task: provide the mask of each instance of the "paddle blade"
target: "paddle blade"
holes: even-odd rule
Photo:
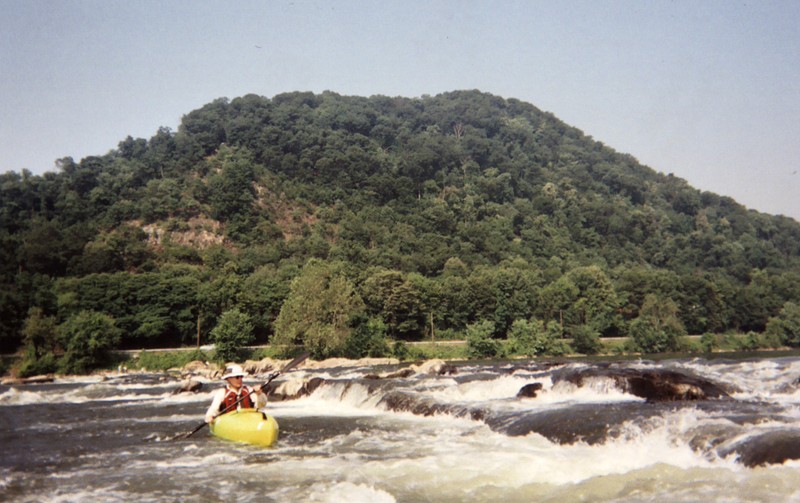
[[[303,352],[285,365],[280,372],[285,372],[295,367],[301,363],[305,360],[310,356],[310,352]]]

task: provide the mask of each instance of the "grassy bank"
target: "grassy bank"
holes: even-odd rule
[[[749,353],[781,349],[785,351],[789,348],[773,348],[753,334],[708,334],[701,336],[687,336],[680,339],[678,352],[666,354],[651,354],[643,355],[629,350],[628,338],[602,338],[599,354],[588,356],[593,359],[608,357],[644,357],[656,359],[666,357],[673,358],[694,355],[711,355]],[[213,361],[215,357],[213,348],[170,348],[114,352],[108,364],[100,370],[112,371],[122,367],[129,370],[157,372],[180,368],[192,361]],[[385,356],[398,358],[402,361],[415,361],[438,359],[454,361],[471,359],[468,342],[460,340],[441,340],[443,341],[396,342]],[[242,349],[237,361],[260,360],[266,357],[284,359],[293,355],[285,347],[259,346]],[[0,358],[0,375],[6,374],[19,363],[19,356],[5,355]],[[514,358],[523,356],[514,354],[506,340],[499,341],[499,352],[496,356],[502,358]],[[575,352],[570,345],[572,340],[562,339],[567,352],[556,356],[573,358],[586,356]],[[555,356],[545,354],[537,356],[545,359]]]

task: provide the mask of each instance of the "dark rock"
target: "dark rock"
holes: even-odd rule
[[[788,460],[800,459],[800,430],[794,429],[790,430],[778,430],[769,432],[749,438],[729,449],[721,451],[721,455],[726,456],[734,453],[738,455],[739,462],[748,467],[753,467],[774,464],[781,464]]]
[[[640,402],[629,402],[627,403],[612,403],[601,407],[591,404],[581,404],[568,407],[558,407],[548,410],[540,410],[529,414],[517,412],[488,418],[486,422],[492,430],[514,437],[536,433],[555,443],[562,444],[571,444],[582,442],[592,445],[604,442],[611,438],[616,438],[624,434],[626,424],[646,420],[663,412],[658,404],[654,406]]]
[[[558,374],[554,374],[554,383],[561,380],[573,383],[577,386],[583,386],[585,381],[590,378],[605,378],[613,380],[622,391],[644,398],[649,402],[703,400],[729,397],[728,393],[719,385],[701,377],[666,369],[652,369],[644,370],[614,367],[610,366],[600,366],[576,370],[572,369]]]
[[[451,364],[446,364],[439,369],[439,371],[438,375],[455,375],[459,372],[456,366]]]
[[[303,390],[306,394],[310,395],[311,394],[322,385],[326,381],[322,378],[318,377],[314,377],[305,383]]]
[[[446,404],[438,402],[433,399],[425,397],[421,397],[416,394],[405,392],[388,392],[379,400],[379,405],[384,405],[387,409],[398,412],[409,412],[416,415],[425,416],[430,416],[438,414],[443,414],[450,415],[454,417],[466,417],[477,421],[485,419],[487,415],[486,411],[480,408],[462,405]]]
[[[386,375],[384,378],[406,378],[411,376],[415,374],[415,371],[411,368],[405,368],[392,373]]]
[[[540,383],[532,383],[524,386],[520,389],[516,396],[518,398],[537,398],[537,392],[541,390],[544,386]]]

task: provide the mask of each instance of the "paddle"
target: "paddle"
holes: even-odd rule
[[[309,352],[304,352],[289,362],[279,371],[275,372],[269,376],[268,380],[261,385],[261,390],[265,390],[268,385],[276,378],[280,375],[292,369],[298,365],[309,356]],[[174,437],[174,439],[181,439],[188,438],[209,424],[204,421],[204,422],[200,424],[190,432]],[[236,407],[245,397],[243,396],[234,403],[224,409],[220,414],[221,415]]]

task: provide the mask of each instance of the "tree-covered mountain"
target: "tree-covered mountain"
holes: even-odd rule
[[[59,172],[35,176],[10,172],[0,176],[0,339],[4,353],[23,345],[31,352],[70,351],[70,339],[61,328],[92,315],[115,327],[125,348],[205,343],[225,312],[252,329],[253,341],[302,342],[332,355],[378,339],[409,340],[462,334],[480,325],[491,338],[519,337],[527,326],[573,336],[635,335],[649,326],[674,326],[677,333],[763,332],[770,320],[781,320],[800,303],[800,224],[792,219],[749,211],[731,198],[697,190],[678,177],[658,173],[527,103],[471,90],[418,98],[360,97],[295,92],[268,98],[254,95],[214,101],[184,116],[176,133],[162,127],[149,139],[127,137],[105,155],[58,161]]]

